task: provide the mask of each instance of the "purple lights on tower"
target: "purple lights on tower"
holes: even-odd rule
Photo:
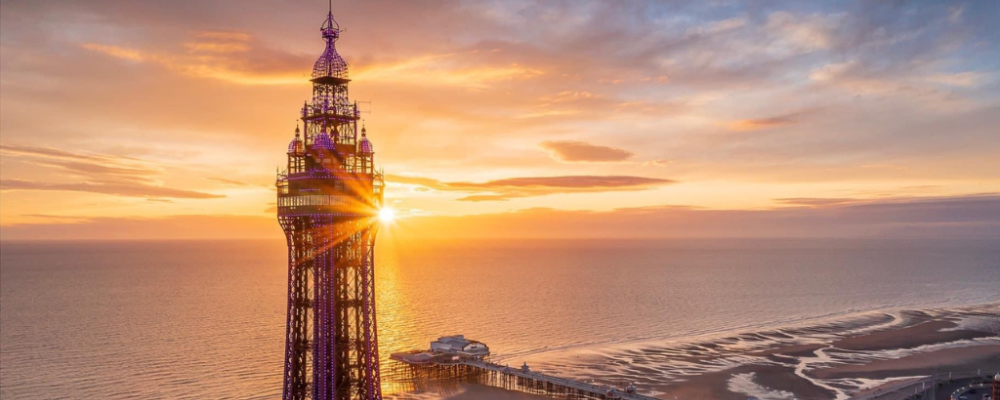
[[[313,93],[301,110],[302,131],[297,127],[287,152],[287,168],[277,176],[278,220],[286,236],[288,248],[288,305],[283,393],[283,399],[381,399],[377,329],[374,293],[374,242],[377,229],[375,221],[383,199],[383,175],[373,165],[373,147],[364,129],[359,142],[357,126],[359,115],[357,104],[350,101],[348,95],[348,65],[334,48],[341,31],[331,11],[320,29],[327,48],[314,65],[312,77]]]

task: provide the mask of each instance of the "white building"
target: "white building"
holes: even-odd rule
[[[490,354],[488,346],[481,342],[464,338],[464,335],[443,336],[437,340],[431,342],[431,351],[437,353],[456,354],[460,356],[469,358],[480,359]]]

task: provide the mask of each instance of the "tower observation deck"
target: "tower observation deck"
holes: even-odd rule
[[[381,399],[378,346],[374,291],[374,241],[377,230],[376,217],[383,201],[383,174],[373,166],[374,149],[364,127],[358,132],[359,110],[348,98],[348,65],[334,48],[341,31],[331,11],[320,28],[326,49],[315,63],[312,74],[312,97],[301,108],[301,130],[297,127],[287,150],[287,166],[276,179],[278,220],[285,234],[288,248],[288,294],[283,399]]]

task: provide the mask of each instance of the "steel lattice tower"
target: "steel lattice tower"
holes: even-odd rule
[[[331,11],[320,29],[327,48],[314,65],[312,76],[313,95],[301,109],[302,133],[296,126],[295,137],[288,146],[287,170],[278,173],[277,188],[278,220],[285,234],[288,248],[288,301],[283,399],[381,399],[376,317],[374,295],[374,243],[377,227],[374,221],[383,199],[383,175],[373,167],[373,148],[363,127],[358,138],[359,107],[348,98],[348,66],[334,48],[341,31]]]

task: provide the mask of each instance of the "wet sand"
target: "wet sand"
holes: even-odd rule
[[[742,346],[748,341],[760,342],[769,337],[779,337],[783,332],[766,332],[767,336],[742,334],[734,337],[676,347],[648,346],[629,350],[626,356],[590,355],[588,363],[576,361],[576,366],[591,365],[591,374],[572,374],[572,365],[549,364],[556,374],[614,382],[632,381],[645,393],[664,399],[693,400],[745,400],[752,397],[764,400],[829,400],[857,393],[862,385],[882,386],[879,392],[893,399],[888,391],[901,386],[900,382],[878,383],[884,379],[926,376],[935,373],[1000,370],[1000,332],[994,332],[996,324],[981,331],[967,329],[945,330],[958,327],[952,318],[944,317],[933,318],[925,315],[906,315],[910,320],[894,329],[860,333],[850,337],[822,339],[813,336],[801,341],[786,335],[791,341],[770,348],[753,350],[740,354],[732,353],[727,346]],[[481,385],[463,385],[461,391],[445,397],[454,400],[532,400],[546,397],[509,391]],[[689,373],[670,373],[680,367],[676,364],[692,363],[700,366],[715,365],[727,369],[688,369]],[[834,326],[827,331],[822,328],[803,328],[804,333],[814,331],[821,335],[841,332],[851,326]],[[963,340],[962,347],[940,347],[915,350],[921,346],[955,342]],[[745,360],[727,368],[732,358]],[[987,318],[1000,319],[1000,315],[988,314]],[[802,332],[785,331],[797,335]]]
[[[760,394],[750,387],[748,391],[741,391],[742,387],[732,387],[734,377],[751,375],[752,382],[763,387],[766,391],[779,393],[786,392],[793,394],[796,399],[833,399],[833,392],[816,386],[810,382],[795,375],[792,367],[764,365],[751,365],[738,367],[727,370],[695,376],[684,382],[661,386],[654,388],[661,393],[658,397],[666,399],[707,399],[730,400],[745,400],[750,397]]]
[[[742,400],[762,394],[759,390],[772,393],[783,393],[791,399],[792,393],[796,399],[833,399],[835,395],[832,391],[819,387],[795,374],[795,364],[790,357],[797,357],[813,354],[816,350],[829,346],[820,344],[801,344],[777,347],[772,349],[750,353],[755,356],[764,357],[771,362],[767,365],[747,365],[716,372],[693,376],[681,382],[655,386],[655,390],[660,393],[658,397],[666,399],[697,399]],[[748,386],[744,384],[748,381],[753,383]]]
[[[894,359],[879,360],[861,365],[844,365],[832,368],[817,370],[812,375],[821,379],[833,379],[863,377],[873,379],[882,379],[890,377],[926,375],[933,374],[935,370],[939,373],[973,371],[980,369],[990,372],[994,370],[1000,370],[1000,345],[977,346],[945,349]]]
[[[837,351],[859,354],[872,351],[916,348],[920,346],[972,339],[987,339],[986,344],[967,347],[949,348],[909,355],[894,359],[879,358],[860,360],[855,363],[831,363],[803,372],[806,377],[828,382],[838,379],[868,379],[873,380],[928,375],[936,370],[940,373],[951,371],[1000,370],[1000,344],[989,344],[988,338],[997,338],[1000,332],[984,332],[972,330],[941,331],[957,326],[952,320],[929,320],[914,325],[898,329],[874,332],[836,340],[826,344],[801,344],[785,346],[747,354],[766,358],[766,365],[747,365],[690,377],[686,381],[654,386],[661,398],[739,400],[754,397],[768,399],[832,400],[837,396],[834,391],[818,386],[808,379],[796,374],[797,360],[802,357],[816,357],[816,350]]]
[[[548,397],[519,392],[506,390],[494,387],[477,384],[462,384],[463,392],[444,398],[447,400],[531,400],[552,399]]]
[[[932,320],[910,327],[896,330],[877,332],[862,336],[847,338],[833,342],[833,346],[843,349],[852,350],[879,350],[917,347],[922,345],[993,336],[996,334],[967,330],[941,331],[943,329],[953,328],[957,326],[954,322],[941,320]]]

